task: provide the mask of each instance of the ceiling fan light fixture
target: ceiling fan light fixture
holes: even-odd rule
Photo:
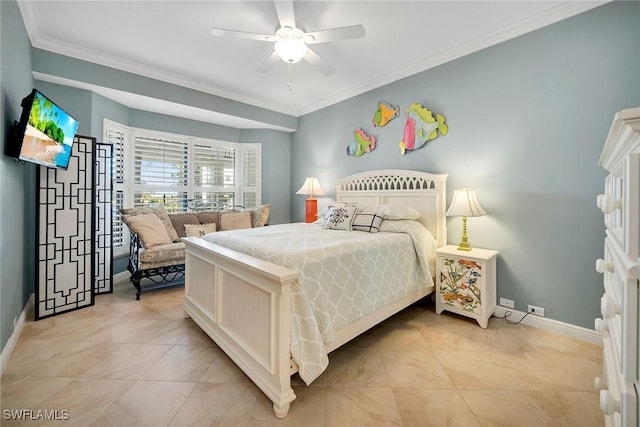
[[[276,32],[276,36],[280,38],[275,44],[274,49],[277,54],[282,58],[282,60],[288,63],[297,63],[303,58],[308,51],[308,49],[304,41],[304,34],[299,28],[283,27]]]

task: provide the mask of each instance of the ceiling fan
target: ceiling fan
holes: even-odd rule
[[[303,59],[316,68],[324,75],[330,75],[336,70],[307,46],[313,44],[360,38],[365,36],[365,29],[363,25],[355,25],[311,32],[305,32],[296,26],[294,15],[293,0],[274,0],[277,15],[279,20],[280,28],[272,35],[246,32],[216,28],[211,29],[211,35],[257,40],[275,43],[273,53],[258,67],[257,72],[265,73],[270,70],[272,66],[280,60],[292,64],[296,63]]]

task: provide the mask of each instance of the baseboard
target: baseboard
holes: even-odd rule
[[[530,314],[523,319],[521,323],[530,326],[550,331],[583,341],[602,346],[603,345],[602,336],[599,332],[593,330],[547,318]],[[511,312],[513,317],[509,319],[516,321],[522,318],[526,313],[497,305],[495,315],[503,318],[506,312]]]
[[[12,334],[3,349],[0,355],[0,375],[4,373],[4,370],[14,350],[26,321],[27,314],[31,311],[34,305],[35,295],[32,293],[22,312],[18,318]]]
[[[129,271],[124,271],[113,275],[113,283],[119,283],[123,282],[128,281],[131,275]]]

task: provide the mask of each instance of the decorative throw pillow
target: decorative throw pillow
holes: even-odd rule
[[[331,203],[325,208],[320,211],[317,215],[317,219],[314,223],[318,224],[323,227],[325,227],[328,219],[331,208],[345,207],[349,206],[358,208],[356,207],[358,206],[357,202],[339,202],[331,201]]]
[[[206,234],[216,232],[216,223],[209,223],[205,224],[184,224],[185,231],[186,237],[201,237]]]
[[[179,241],[180,239],[168,215],[165,210],[164,206],[158,205],[159,206],[144,207],[124,208],[120,209],[121,214],[125,216],[133,216],[141,214],[155,213],[161,221],[165,228],[170,238],[175,242]]]
[[[374,233],[379,231],[383,217],[376,213],[368,214],[361,213],[357,213],[352,224],[352,229],[358,231],[362,231]]]
[[[219,224],[219,218],[220,212],[218,211],[203,211],[201,212],[197,212],[196,214],[200,223],[201,224],[205,224],[214,223]]]
[[[194,213],[174,213],[169,215],[170,220],[179,238],[186,237],[185,230],[185,224],[200,224],[199,217]]]
[[[384,204],[383,205],[379,205],[365,209],[362,213],[376,213],[381,216],[386,220],[415,220],[421,217],[421,213],[415,209],[407,206],[400,206]]]
[[[264,204],[250,211],[252,220],[252,227],[261,227],[267,224],[270,212],[270,204]]]
[[[329,210],[328,217],[324,228],[328,229],[341,230],[352,231],[352,223],[354,219],[356,214],[357,208],[356,206],[345,206],[343,207],[331,207]]]
[[[145,248],[150,248],[155,246],[173,243],[164,226],[158,216],[154,213],[149,213],[147,214],[143,214],[123,216],[122,220],[131,230],[137,234]]]
[[[242,212],[238,213],[221,213],[220,218],[220,230],[222,231],[226,230],[243,229],[252,228],[251,215],[249,212]]]

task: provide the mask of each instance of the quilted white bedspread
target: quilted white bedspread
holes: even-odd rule
[[[322,229],[319,225],[302,223],[276,225],[245,230],[236,230],[207,234],[203,238],[216,244],[298,271],[299,277],[292,285],[291,318],[291,351],[294,361],[298,364],[300,376],[308,385],[328,367],[328,358],[323,344],[333,342],[335,331],[361,317],[403,297],[416,290],[433,286],[432,273],[434,266],[436,243],[434,238],[423,225],[415,221],[383,221],[379,233]]]

